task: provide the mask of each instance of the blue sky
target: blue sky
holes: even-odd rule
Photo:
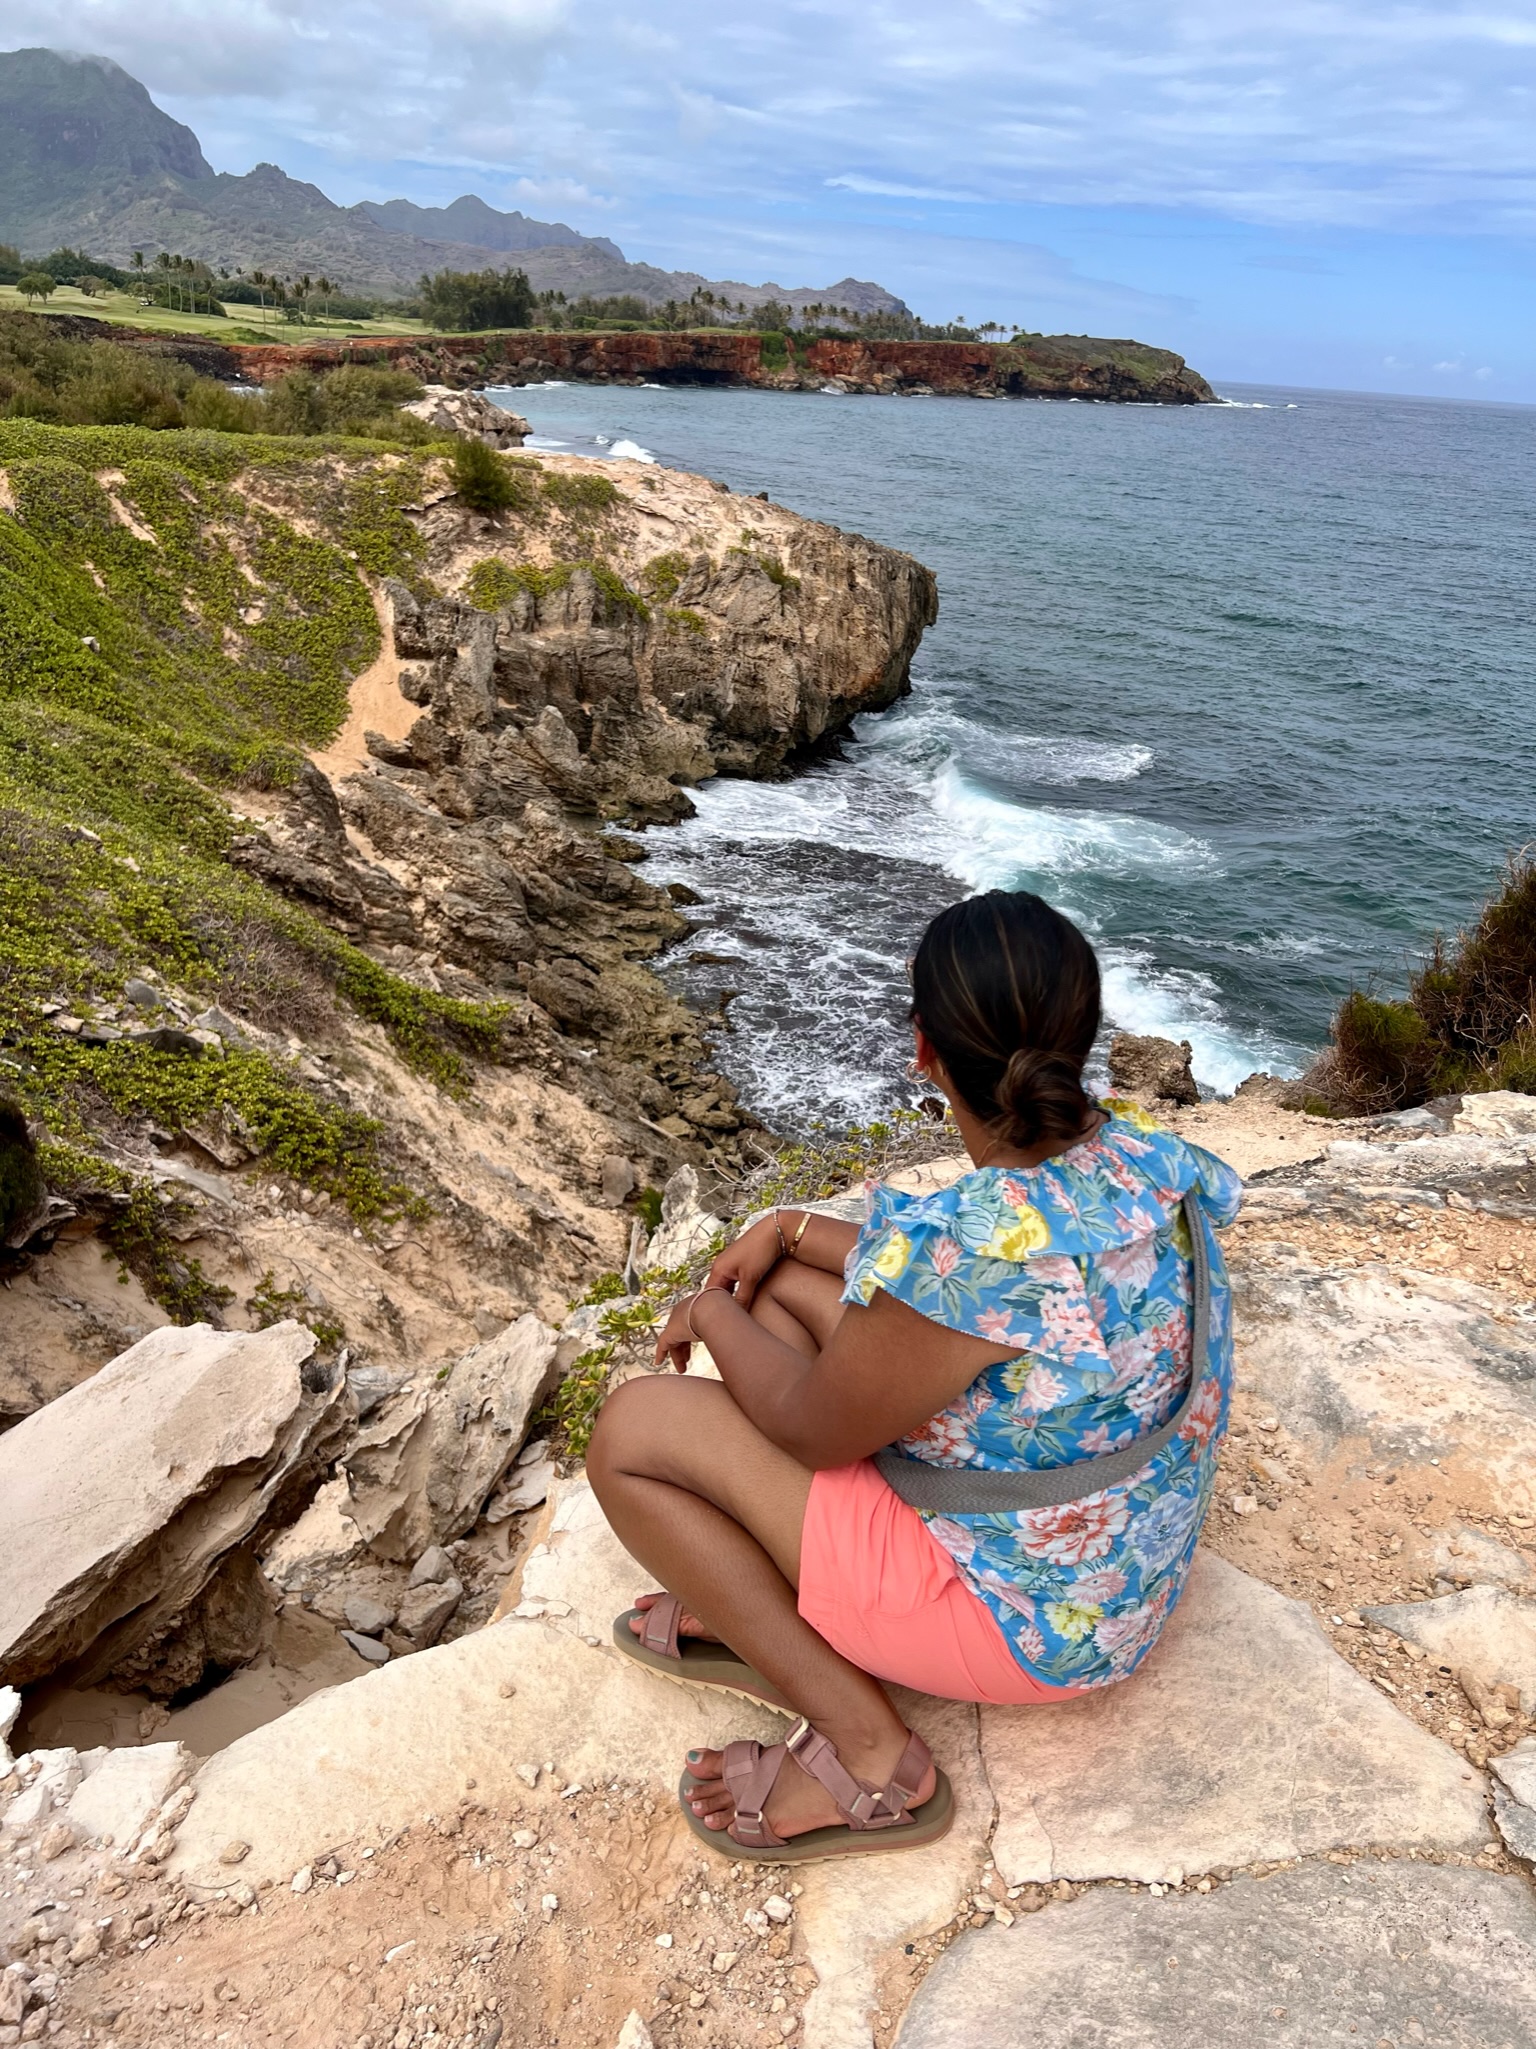
[[[198,132],[217,169],[274,160],[343,201],[396,195],[441,202],[464,190],[616,239],[630,256],[713,275],[819,286],[849,274],[882,281],[928,318],[992,318],[1055,331],[1133,334],[1177,348],[1218,381],[1254,380],[1536,403],[1536,0],[1422,6],[1301,0],[1259,11],[1199,0],[777,0],[771,9],[693,0],[181,0],[9,0],[8,38],[111,55]]]

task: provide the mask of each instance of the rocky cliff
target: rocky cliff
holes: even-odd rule
[[[465,509],[433,454],[135,430],[51,430],[20,423],[0,445],[0,671],[0,816],[8,873],[0,909],[0,1026],[7,1084],[31,1119],[51,1193],[12,1232],[0,1412],[23,1416],[169,1316],[251,1328],[290,1312],[395,1381],[532,1309],[555,1320],[596,1271],[623,1265],[638,1195],[690,1159],[738,1172],[746,1119],[709,1060],[707,1025],[666,995],[643,962],[688,929],[676,903],[644,878],[644,847],[611,827],[683,815],[689,784],[716,773],[771,775],[907,688],[908,662],[936,606],[932,577],[911,559],[691,476],[563,458],[511,458],[515,503],[492,519]],[[131,1275],[124,1287],[100,1257],[101,1232]]]
[[[1174,353],[1134,341],[1069,336],[1025,337],[1007,344],[885,341],[707,330],[679,333],[595,333],[530,331],[288,347],[232,344],[228,354],[243,376],[265,383],[297,366],[321,369],[346,361],[388,362],[436,382],[462,385],[564,378],[601,382],[646,382],[816,390],[829,386],[849,392],[1096,399],[1116,402],[1186,404],[1214,402],[1209,383]]]

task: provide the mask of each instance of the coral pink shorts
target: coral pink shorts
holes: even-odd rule
[[[893,1491],[868,1459],[814,1473],[802,1530],[799,1613],[838,1653],[877,1678],[934,1696],[996,1704],[1036,1704],[1069,1698],[1082,1689],[1051,1686],[1034,1678],[1012,1655],[997,1620],[963,1581],[955,1563],[917,1513]]]

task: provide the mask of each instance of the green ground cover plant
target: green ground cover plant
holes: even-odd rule
[[[280,1174],[338,1200],[361,1228],[425,1210],[388,1129],[299,1072],[290,1036],[323,1046],[342,1008],[378,1025],[404,1061],[449,1092],[467,1088],[473,1060],[499,1056],[509,1006],[466,1002],[410,983],[228,861],[243,825],[227,793],[284,783],[342,722],[350,678],[379,651],[379,625],[363,570],[399,575],[426,593],[420,538],[405,511],[423,492],[423,457],[398,447],[324,437],[278,438],[127,426],[73,427],[0,419],[0,468],[11,510],[0,512],[0,1084],[45,1136],[37,1157],[55,1190],[107,1199],[106,1241],[175,1317],[216,1314],[223,1296],[172,1239],[166,1197],[116,1163],[145,1132],[233,1126],[269,1174]],[[147,976],[187,1013],[215,1004],[255,1029],[204,1052],[160,1050],[132,1036],[178,1016],[124,1005],[127,979]]]
[[[549,565],[511,564],[495,558],[475,563],[464,585],[464,593],[478,610],[495,611],[512,602],[521,591],[538,598],[567,587],[578,570],[588,570],[607,601],[646,621],[652,616],[649,605],[613,568],[600,561],[562,560]]]

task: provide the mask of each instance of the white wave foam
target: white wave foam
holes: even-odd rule
[[[1031,887],[1058,904],[1096,940],[1104,968],[1106,1012],[1114,1027],[1190,1041],[1201,1084],[1225,1093],[1258,1067],[1293,1072],[1289,1048],[1236,1031],[1225,1021],[1217,983],[1201,973],[1160,966],[1149,950],[1100,937],[1128,878],[1158,878],[1173,886],[1216,869],[1209,843],[1173,826],[1119,811],[1019,803],[983,786],[970,763],[997,771],[1000,749],[1017,751],[1004,765],[1043,781],[1131,780],[1151,763],[1150,751],[1133,743],[991,734],[931,698],[874,722],[859,721],[849,757],[781,785],[720,779],[698,790],[696,817],[651,838],[655,879],[719,885],[720,919],[704,913],[704,945],[729,957],[742,986],[734,1048],[749,1102],[779,1121],[868,1116],[898,1094],[901,988],[900,959],[913,934],[903,928],[929,890],[903,882],[897,864],[886,883],[866,869],[826,867],[831,851],[936,871],[966,891]],[[812,886],[805,904],[786,904],[771,879],[795,864],[794,847],[827,849],[802,871]]]
[[[994,772],[1005,766],[1028,781],[1055,785],[1128,781],[1142,775],[1154,762],[1153,750],[1133,742],[1102,742],[1076,736],[1014,735],[991,730],[932,698],[912,700],[896,713],[866,716],[855,722],[860,742],[874,752],[891,753],[916,760],[927,754],[936,760],[947,757]]]
[[[611,459],[625,460],[654,465],[657,459],[653,452],[641,446],[631,439],[622,438],[612,443],[610,450]]]
[[[1268,410],[1275,408],[1267,402],[1245,402],[1218,396],[1216,402],[1218,406],[1230,409]]]
[[[977,789],[951,763],[934,778],[931,800],[936,817],[954,829],[942,835],[943,857],[939,864],[974,889],[1017,888],[1044,877],[1060,882],[1074,875],[1119,876],[1141,867],[1209,868],[1214,858],[1207,843],[1173,828],[1128,816],[1096,811],[1073,813],[1015,805]]]
[[[1223,1018],[1217,986],[1205,976],[1187,971],[1159,970],[1148,955],[1128,949],[1100,945],[1105,1014],[1115,1027],[1138,1034],[1190,1041],[1194,1075],[1203,1086],[1228,1095],[1245,1079],[1260,1068],[1286,1076],[1297,1071],[1290,1051],[1275,1040],[1236,1033]]]

